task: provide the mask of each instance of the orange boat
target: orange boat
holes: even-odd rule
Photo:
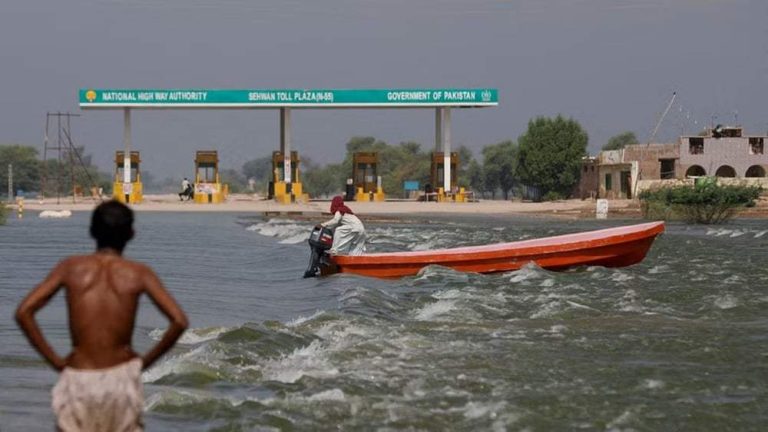
[[[533,262],[545,269],[558,270],[587,265],[593,266],[620,267],[632,265],[643,260],[656,236],[664,231],[664,222],[648,223],[514,242],[436,250],[366,254],[357,256],[331,255],[325,263],[319,266],[320,274],[348,273],[381,278],[395,278],[417,274],[423,268],[429,265],[440,265],[464,272],[491,273],[516,270],[528,263]]]

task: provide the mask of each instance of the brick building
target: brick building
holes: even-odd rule
[[[744,178],[757,179],[764,184],[768,183],[766,176],[768,169],[768,156],[765,152],[765,146],[768,136],[744,136],[741,127],[718,127],[708,130],[704,136],[681,136],[676,144],[640,144],[627,146],[622,150],[603,151],[595,158],[585,159],[578,190],[579,196],[583,199],[590,196],[613,199],[620,198],[631,198],[639,190],[665,180],[681,180],[694,177],[713,176],[724,178]],[[596,162],[596,174],[590,171]]]

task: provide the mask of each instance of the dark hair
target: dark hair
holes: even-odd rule
[[[134,232],[132,227],[134,219],[132,210],[124,204],[115,200],[111,200],[98,205],[93,213],[91,221],[90,232],[91,236],[96,240],[98,249],[106,248],[110,248],[122,251],[127,243],[133,236]]]

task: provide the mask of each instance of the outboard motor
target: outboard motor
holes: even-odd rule
[[[325,252],[331,248],[333,244],[333,240],[334,230],[319,225],[314,227],[308,241],[311,250],[311,254],[309,264],[304,274],[304,278],[314,277],[318,275],[322,265],[327,265],[326,256]]]

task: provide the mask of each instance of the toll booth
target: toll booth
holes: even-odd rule
[[[274,151],[272,157],[272,180],[269,184],[268,199],[273,199],[280,203],[288,203],[300,201],[309,202],[308,194],[303,193],[302,184],[300,178],[300,160],[297,151],[291,151],[290,156],[290,175],[291,183],[285,182],[285,160],[282,151]]]
[[[458,175],[459,157],[457,152],[450,152],[450,191],[445,191],[443,187],[435,187],[434,192],[437,201],[448,201],[463,202],[467,201],[467,194],[463,187],[459,188],[457,182]],[[431,162],[431,174],[430,178],[433,185],[444,185],[444,169],[445,161],[443,152],[433,152]],[[427,197],[428,201],[431,198]]]
[[[217,151],[213,150],[196,151],[195,167],[194,201],[197,203],[223,203],[228,194],[228,185],[221,183],[218,166],[218,158]]]
[[[115,173],[113,185],[113,198],[123,203],[130,204],[134,204],[141,203],[143,199],[143,186],[141,181],[140,166],[140,151],[130,151],[130,177],[126,178],[125,171],[125,151],[116,151],[115,162]]]
[[[385,195],[381,183],[381,179],[378,173],[378,153],[374,152],[357,152],[353,154],[353,168],[352,177],[355,189],[355,200],[364,202],[367,201],[385,201]]]

